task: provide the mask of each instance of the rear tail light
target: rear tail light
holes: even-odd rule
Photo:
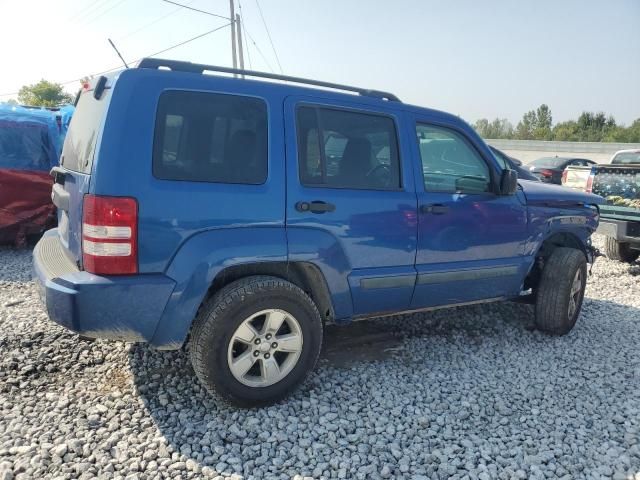
[[[562,174],[562,178],[561,180],[562,184],[565,184],[567,180],[568,175],[568,171],[565,169]]]
[[[137,273],[137,225],[138,213],[137,202],[135,198],[85,195],[83,205],[82,244],[84,270],[91,273],[112,275]]]
[[[594,174],[593,170],[592,170],[588,178],[585,190],[586,190],[587,193],[592,193],[592,191],[594,179],[595,174]]]
[[[553,171],[548,169],[544,169],[540,171],[540,174],[544,177],[552,177],[553,175]]]

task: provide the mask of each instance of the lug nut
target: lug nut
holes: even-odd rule
[[[253,357],[258,357],[259,355],[259,351],[255,350],[257,351],[254,351],[253,355],[255,356]]]
[[[266,339],[268,340],[272,338],[272,335],[269,333],[266,334]]]
[[[271,345],[271,349],[272,348],[274,349],[278,347],[278,344],[275,342],[274,341]]]
[[[265,353],[264,356],[265,360],[266,359],[270,358],[270,354],[269,353]]]
[[[255,339],[254,343],[257,345],[259,345],[261,342],[260,338],[256,338],[258,339]]]

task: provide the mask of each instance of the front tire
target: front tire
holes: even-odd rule
[[[586,286],[587,266],[585,255],[577,249],[559,247],[554,250],[543,268],[536,298],[535,311],[535,326],[540,330],[553,335],[563,335],[567,333],[573,328],[580,313]]]
[[[230,404],[242,407],[252,407],[272,404],[285,397],[304,381],[317,362],[322,342],[322,322],[315,304],[305,292],[295,285],[279,278],[266,276],[254,276],[235,281],[223,288],[204,304],[194,322],[190,343],[191,360],[196,375],[202,384],[215,396]]]
[[[621,242],[617,241],[615,238],[607,236],[605,240],[605,250],[606,256],[610,259],[628,263],[633,263],[640,255],[640,251],[632,249],[629,243]]]

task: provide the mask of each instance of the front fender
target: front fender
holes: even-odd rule
[[[529,240],[525,248],[525,255],[535,255],[546,240],[558,234],[568,234],[577,240],[581,249],[589,259],[590,252],[590,237],[598,225],[599,216],[597,207],[592,208],[588,206],[580,207],[569,207],[563,208],[539,206],[528,206],[530,231]]]
[[[287,247],[286,232],[284,228],[265,227],[235,228],[211,230],[194,235],[184,242],[164,273],[176,282],[175,287],[150,343],[158,349],[175,349],[180,347],[184,342],[196,313],[216,275],[226,266],[260,262],[282,262],[287,260]]]

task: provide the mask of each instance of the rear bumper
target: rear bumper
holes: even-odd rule
[[[51,320],[60,325],[79,334],[93,338],[151,342],[166,305],[175,286],[175,282],[167,276],[160,274],[103,277],[79,270],[72,260],[68,258],[58,237],[57,229],[47,231],[34,249],[33,258],[33,267],[34,279],[41,299]],[[163,345],[153,345],[162,348]]]
[[[640,244],[640,221],[636,222],[632,222],[621,220],[616,220],[604,218],[601,217],[596,233],[601,234],[618,240],[616,241],[636,244]]]

